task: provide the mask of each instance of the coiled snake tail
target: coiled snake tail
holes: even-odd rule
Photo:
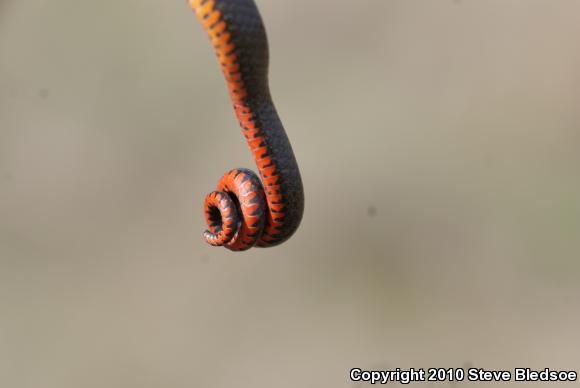
[[[204,234],[205,239],[210,245],[222,246],[235,251],[245,250],[254,246],[267,247],[277,245],[287,240],[297,229],[302,219],[304,200],[302,181],[296,160],[290,143],[271,98],[268,83],[268,43],[262,20],[254,0],[189,0],[190,5],[210,38],[227,84],[234,110],[257,166],[260,178],[250,170],[239,168],[226,173],[220,180],[215,190],[205,198],[205,216],[209,228]]]

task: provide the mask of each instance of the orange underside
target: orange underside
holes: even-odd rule
[[[231,40],[231,35],[228,31],[227,25],[218,9],[216,9],[214,0],[189,0],[190,6],[195,12],[204,29],[207,33],[214,48],[228,87],[229,93],[234,109],[258,168],[265,191],[266,199],[268,206],[266,228],[262,237],[257,245],[266,246],[275,239],[271,236],[276,235],[281,227],[284,214],[284,205],[278,180],[277,167],[270,156],[265,156],[268,151],[261,128],[257,127],[253,119],[254,115],[250,107],[245,102],[247,91],[244,84],[235,52],[235,47]]]

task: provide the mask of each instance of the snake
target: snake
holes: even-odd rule
[[[254,159],[259,175],[246,168],[236,168],[224,174],[219,181],[216,188],[205,197],[204,204],[205,219],[208,227],[203,234],[205,241],[214,246],[222,246],[233,251],[244,251],[253,247],[270,247],[278,245],[289,239],[299,227],[304,212],[304,190],[298,165],[289,139],[272,100],[268,81],[269,47],[264,24],[256,3],[252,0],[189,0],[189,4],[212,44],[226,82],[233,109]]]

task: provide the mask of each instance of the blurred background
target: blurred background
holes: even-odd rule
[[[579,369],[580,276],[580,2],[563,0],[470,0],[258,1],[270,38],[272,94],[295,149],[306,188],[306,208],[302,226],[293,238],[279,247],[235,253],[203,244],[203,198],[229,168],[255,167],[231,109],[226,88],[209,41],[184,1],[130,0],[126,1],[0,0],[0,386],[13,388],[140,387],[360,387],[348,380],[350,368],[477,367],[502,370],[517,367]]]

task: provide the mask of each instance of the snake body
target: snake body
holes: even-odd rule
[[[277,245],[287,240],[297,229],[302,218],[304,203],[303,186],[298,166],[289,140],[271,98],[268,82],[269,55],[267,37],[259,11],[253,0],[189,0],[190,5],[211,41],[227,84],[234,110],[257,166],[260,178],[250,170],[240,168],[229,171],[220,180],[215,191],[205,197],[205,216],[208,227],[204,234],[205,239],[210,245],[222,246],[235,251],[247,250],[253,246],[266,247]]]

